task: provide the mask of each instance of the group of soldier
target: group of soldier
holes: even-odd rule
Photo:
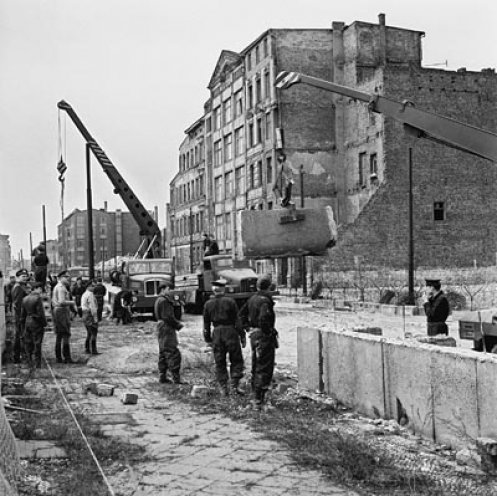
[[[270,276],[264,275],[257,279],[257,292],[239,309],[234,299],[226,294],[226,281],[220,280],[213,282],[214,295],[205,303],[203,314],[203,336],[206,343],[212,347],[215,363],[215,372],[220,394],[227,397],[231,393],[237,395],[245,394],[240,382],[244,374],[244,362],[242,350],[246,345],[248,332],[251,348],[251,388],[254,396],[253,401],[254,408],[259,410],[263,407],[266,395],[272,380],[275,361],[275,351],[278,346],[278,336],[275,325],[274,301],[270,292],[271,280]],[[181,366],[181,353],[178,347],[177,331],[181,330],[183,324],[175,318],[172,299],[168,295],[170,284],[163,284],[159,289],[160,293],[155,303],[154,314],[157,321],[159,348],[159,382],[181,384],[180,370]],[[168,370],[171,374],[172,380],[167,377]],[[230,364],[228,372],[227,358]]]
[[[43,336],[47,325],[46,311],[43,301],[43,296],[51,292],[51,297],[47,299],[47,306],[51,312],[56,336],[55,348],[56,362],[61,363],[74,363],[71,354],[70,340],[71,332],[71,320],[73,315],[79,315],[84,322],[87,332],[85,351],[92,354],[98,354],[96,342],[98,330],[98,322],[102,319],[103,299],[106,290],[101,281],[89,281],[85,286],[79,277],[76,284],[71,291],[70,284],[70,278],[67,271],[60,272],[57,276],[57,282],[50,278],[50,284],[47,284],[47,273],[37,272],[35,264],[34,281],[30,279],[30,273],[24,268],[17,271],[15,278],[11,278],[5,289],[7,310],[12,312],[15,327],[13,349],[13,361],[19,364],[24,355],[29,366],[41,368]]]

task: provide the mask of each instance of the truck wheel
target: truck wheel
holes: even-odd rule
[[[176,306],[174,306],[174,315],[177,320],[181,320],[182,314],[182,306],[180,305]]]

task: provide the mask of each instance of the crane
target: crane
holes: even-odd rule
[[[63,100],[56,105],[59,109],[65,111],[69,116],[86,141],[93,154],[109,178],[114,187],[114,193],[119,194],[137,223],[140,229],[139,233],[147,243],[147,247],[144,254],[144,258],[159,258],[161,255],[161,232],[159,227],[154,219],[140,201],[109,158],[84,125],[70,104]]]
[[[280,89],[286,89],[295,84],[302,83],[331,92],[345,96],[355,100],[366,102],[370,111],[383,114],[404,124],[416,137],[428,139],[475,155],[497,163],[497,134],[455,120],[438,114],[416,108],[411,101],[398,102],[392,99],[376,94],[372,95],[355,89],[296,72],[283,71],[278,74],[274,85]]]

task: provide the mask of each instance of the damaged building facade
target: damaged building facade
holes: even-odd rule
[[[497,250],[496,237],[492,224],[497,205],[490,190],[495,182],[497,170],[493,164],[462,152],[408,136],[401,125],[382,115],[369,112],[367,104],[304,85],[296,85],[287,90],[277,90],[273,83],[279,71],[295,71],[351,87],[372,94],[377,93],[402,101],[407,99],[419,107],[492,131],[497,130],[497,81],[493,69],[478,72],[422,68],[422,32],[388,26],[381,13],[377,24],[357,21],[348,26],[341,22],[332,22],[332,29],[269,29],[239,53],[225,50],[221,53],[209,83],[210,97],[204,107],[204,115],[185,132],[187,136],[180,149],[179,171],[171,183],[168,210],[168,251],[173,257],[183,250],[183,265],[191,267],[198,263],[201,232],[210,232],[218,241],[221,252],[241,257],[239,211],[246,209],[278,209],[285,180],[293,179],[293,201],[300,207],[302,191],[305,208],[331,205],[340,228],[338,244],[330,251],[328,263],[331,268],[346,270],[355,266],[358,259],[371,266],[406,268],[408,248],[408,198],[410,186],[413,194],[416,265],[455,266],[494,264]],[[292,278],[299,275],[300,263],[293,259],[265,262],[281,284],[293,284]],[[409,183],[407,152],[410,145],[413,149],[413,182]],[[202,148],[193,159],[190,149]]]

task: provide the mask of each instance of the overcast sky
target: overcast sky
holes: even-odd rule
[[[0,0],[0,233],[10,235],[13,256],[29,250],[29,232],[35,244],[42,239],[42,204],[46,205],[47,238],[56,238],[56,225],[61,222],[60,187],[56,170],[59,148],[58,101],[64,99],[73,106],[81,119],[147,208],[159,207],[161,228],[165,222],[165,204],[169,200],[168,183],[177,171],[178,149],[186,128],[202,115],[204,102],[209,98],[207,85],[222,49],[241,51],[268,28],[330,28],[333,21],[343,21],[347,26],[356,20],[377,23],[379,12],[385,13],[387,25],[423,31],[423,60],[425,65],[448,62],[448,70],[463,67],[473,70],[497,66],[497,3],[489,0],[415,0],[350,0],[346,2],[329,0],[193,0],[187,1],[153,0]],[[60,118],[67,167],[64,208],[66,216],[75,208],[86,209],[85,146],[83,138],[63,112]],[[110,209],[126,208],[95,160],[93,174],[93,206],[99,209],[106,200]]]

